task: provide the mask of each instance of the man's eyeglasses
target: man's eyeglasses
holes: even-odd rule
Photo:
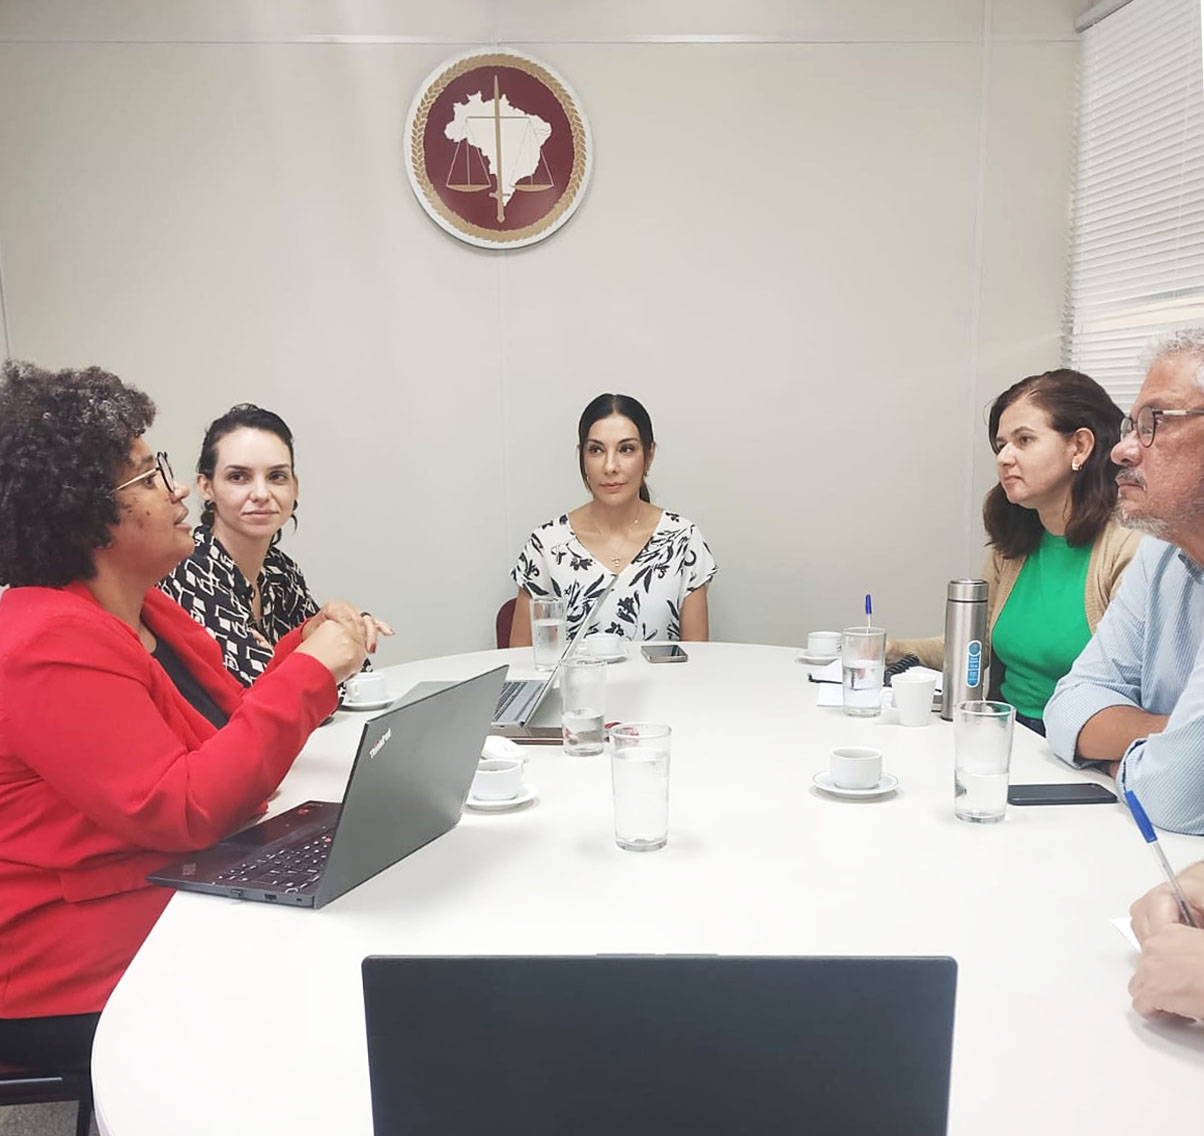
[[[1140,443],[1146,447],[1151,446],[1155,436],[1158,420],[1164,417],[1187,417],[1204,415],[1204,409],[1155,409],[1145,405],[1138,413],[1135,419],[1127,414],[1121,421],[1120,434],[1122,439],[1136,430]]]
[[[153,478],[157,475],[161,477],[169,496],[175,492],[176,483],[166,452],[158,452],[155,456],[155,468],[141,473],[114,488],[114,493],[143,481]]]

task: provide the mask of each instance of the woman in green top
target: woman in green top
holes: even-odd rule
[[[1055,687],[1090,638],[1141,538],[1111,521],[1117,493],[1111,450],[1118,440],[1122,413],[1099,384],[1080,372],[1061,368],[1021,380],[997,397],[989,414],[989,436],[996,458],[999,482],[987,495],[983,510],[989,548],[983,575],[989,586],[988,610],[992,652],[991,693],[1016,706],[1018,721],[1044,734],[1043,710]],[[914,652],[926,666],[943,666],[943,639],[893,641],[888,646],[889,661]]]

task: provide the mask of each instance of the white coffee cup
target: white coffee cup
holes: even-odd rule
[[[589,637],[585,641],[583,653],[594,658],[610,658],[625,652],[625,640],[621,635],[606,633],[600,633]]]
[[[508,759],[487,759],[480,762],[472,783],[471,795],[479,800],[486,801],[511,800],[521,792],[523,783],[523,761]]]
[[[831,631],[816,631],[808,633],[807,639],[807,651],[810,655],[819,657],[839,655],[841,647],[841,637],[839,632]]]
[[[896,675],[891,682],[892,698],[899,724],[910,727],[927,726],[931,720],[936,678],[934,674],[909,670]]]
[[[356,674],[347,680],[347,700],[352,703],[367,703],[384,701],[389,697],[386,677],[382,674],[376,672],[367,671]]]
[[[880,750],[868,747],[840,747],[832,750],[830,757],[830,776],[833,783],[837,788],[848,789],[871,789],[880,782],[882,773],[882,755]]]

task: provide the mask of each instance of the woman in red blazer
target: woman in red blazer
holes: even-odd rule
[[[336,601],[280,642],[268,672],[246,690],[226,672],[217,642],[154,585],[193,549],[183,486],[175,481],[164,454],[153,454],[141,437],[155,416],[149,397],[97,368],[53,374],[11,362],[0,377],[0,585],[8,585],[0,600],[0,1058],[35,1059],[40,1028],[56,1058],[72,1048],[85,1061],[98,1012],[172,894],[146,883],[145,875],[183,851],[202,848],[222,838],[257,811],[283,778],[310,733],[336,706],[336,683],[354,674],[375,642],[375,627],[348,604]]]

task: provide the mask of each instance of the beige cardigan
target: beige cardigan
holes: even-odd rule
[[[1087,572],[1084,597],[1084,612],[1092,635],[1141,539],[1140,533],[1110,521],[1101,531],[1093,545]],[[1027,557],[1005,558],[992,547],[988,552],[981,577],[988,583],[988,632],[990,636]],[[927,638],[895,641],[899,654],[916,654],[925,666],[941,670],[944,660],[944,635]]]

